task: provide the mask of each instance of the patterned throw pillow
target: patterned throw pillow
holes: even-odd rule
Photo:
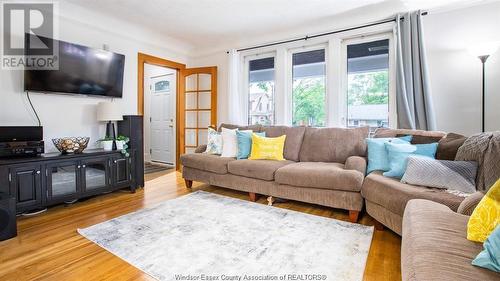
[[[247,159],[254,160],[262,159],[271,160],[285,160],[283,156],[284,146],[286,135],[274,138],[261,137],[253,133],[252,136],[252,144],[250,157]]]
[[[208,128],[208,135],[207,148],[205,152],[203,153],[212,154],[218,154],[218,155],[222,154],[222,137],[220,133],[215,130],[211,128]]]
[[[416,185],[431,187],[457,190],[466,193],[471,193],[476,192],[475,181],[477,170],[477,163],[470,161],[456,161],[438,160],[426,157],[414,156],[409,156],[408,158],[407,167],[401,182]]]
[[[467,239],[473,241],[480,242],[484,242],[497,226],[500,222],[500,178],[489,190],[474,210],[468,222],[467,229]]]

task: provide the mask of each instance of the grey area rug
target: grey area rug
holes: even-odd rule
[[[77,230],[80,234],[136,267],[159,280],[202,280],[203,276],[215,276],[219,280],[255,280],[293,280],[294,276],[306,278],[316,275],[322,279],[294,279],[298,280],[362,280],[374,228],[370,227],[278,208],[200,191],[188,195],[164,202],[153,207],[144,209],[83,229]]]

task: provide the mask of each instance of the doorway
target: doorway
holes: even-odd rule
[[[144,82],[148,84],[145,85],[144,106],[145,134],[144,138],[145,142],[145,158],[146,162],[160,163],[175,166],[176,150],[176,112],[177,70],[166,67],[158,66],[146,63],[144,66]]]
[[[175,96],[175,103],[169,103],[173,106],[174,118],[164,116],[172,116],[169,114],[162,115],[166,121],[159,127],[168,127],[172,126],[174,144],[172,154],[174,157],[173,165],[175,165],[176,170],[180,170],[179,159],[181,154],[188,153],[193,153],[195,148],[200,144],[206,143],[206,138],[207,125],[217,125],[217,66],[206,67],[186,68],[185,64],[179,63],[161,58],[142,53],[138,53],[138,74],[137,109],[138,115],[144,115],[144,123],[145,128],[152,123],[145,115],[146,109],[151,103],[146,101],[147,95],[150,95],[150,83],[160,82],[159,87],[160,92],[164,94],[167,83],[160,81],[166,77],[161,78],[162,74],[152,77],[144,75],[149,65],[171,70],[176,75],[172,75],[169,84],[169,94],[170,98],[164,98],[173,100]],[[150,159],[152,152],[150,147],[146,147],[147,143],[146,138],[151,138],[151,133],[145,130],[143,135],[144,143],[144,160],[148,163],[147,159]],[[163,150],[163,145],[160,145]],[[157,81],[153,79],[158,78]]]

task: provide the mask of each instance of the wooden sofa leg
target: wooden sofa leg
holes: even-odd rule
[[[374,225],[376,230],[381,231],[385,230],[384,229],[384,225],[378,221],[376,220],[375,219],[375,223]]]
[[[359,214],[359,211],[351,210],[349,210],[349,221],[353,223],[357,223]]]
[[[250,201],[255,202],[257,201],[257,194],[252,192],[249,192],[249,197]]]
[[[185,180],[185,184],[187,188],[191,189],[192,187],[193,182],[192,180],[184,179]]]

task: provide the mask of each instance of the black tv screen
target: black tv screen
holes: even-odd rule
[[[59,66],[58,70],[25,70],[24,81],[25,91],[46,92],[65,94],[80,94],[94,96],[122,97],[125,56],[123,55],[103,50],[90,48],[80,45],[48,38],[40,38],[43,43],[49,41],[58,47],[58,60]],[[34,50],[32,54],[28,47],[25,52],[26,56],[36,55]],[[30,35],[26,35],[26,41],[28,39]]]

